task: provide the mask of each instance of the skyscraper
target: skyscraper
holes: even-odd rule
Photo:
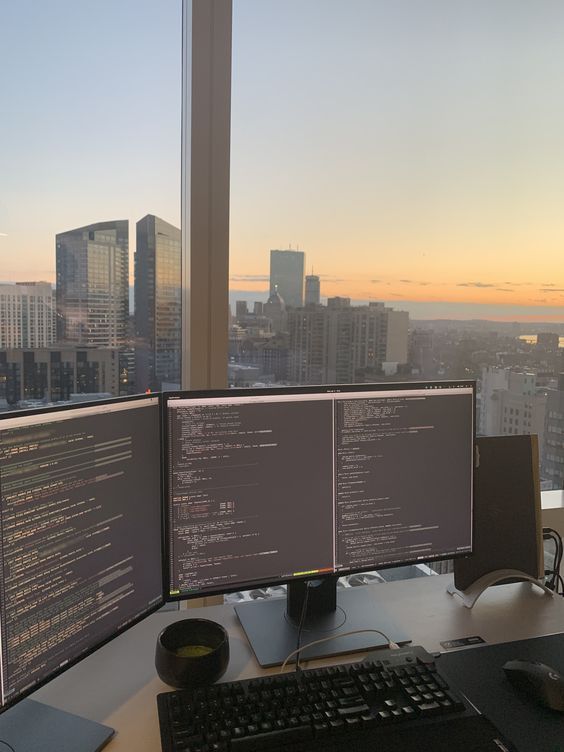
[[[150,213],[136,223],[135,284],[136,378],[138,392],[147,389],[160,390],[163,383],[180,385],[181,373],[181,233],[179,229]]]
[[[128,285],[129,268],[128,220],[116,220],[93,224],[56,235],[56,278],[57,339],[62,343],[68,344],[91,345],[99,347],[120,347],[125,345],[129,310]]]
[[[304,271],[305,255],[303,251],[283,250],[270,250],[270,296],[277,290],[287,307],[299,308],[303,306]]]
[[[320,277],[312,274],[305,277],[305,305],[318,305],[320,302]]]

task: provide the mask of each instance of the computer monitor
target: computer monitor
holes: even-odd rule
[[[296,623],[300,614],[306,580],[316,580],[314,612],[304,631],[304,643],[334,633],[377,627],[398,642],[409,641],[357,588],[335,591],[338,575],[470,554],[472,549],[473,467],[475,381],[446,381],[438,382],[165,393],[165,494],[169,571],[168,598],[187,598],[288,582],[288,607],[279,599],[237,605],[236,610],[261,666],[279,664],[295,647]],[[365,632],[304,651],[304,657],[366,649],[384,640]]]
[[[154,395],[134,397],[0,415],[0,711],[9,711],[0,716],[0,742],[7,742],[14,748],[49,750],[50,735],[57,730],[52,723],[38,746],[20,744],[14,722],[17,711],[26,740],[34,727],[19,710],[30,700],[11,707],[31,692],[163,604],[161,429],[159,397]],[[77,740],[74,750],[100,748],[80,745]],[[66,742],[53,749],[67,749]],[[90,738],[89,729],[81,736]]]

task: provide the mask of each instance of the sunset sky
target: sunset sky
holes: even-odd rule
[[[384,300],[419,317],[485,318],[564,321],[564,47],[564,4],[559,0],[289,0],[234,0],[231,229],[230,271],[232,295],[263,296],[267,286],[270,248],[298,248],[305,250],[307,271],[321,275],[323,295],[345,295],[357,300]],[[0,135],[0,280],[54,279],[54,237],[57,232],[101,220],[128,217],[132,223],[149,212],[179,223],[180,136],[180,0],[52,0],[48,3],[20,0],[1,9],[0,88],[3,97]],[[134,223],[129,234],[134,251]]]

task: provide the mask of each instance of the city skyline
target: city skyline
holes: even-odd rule
[[[556,94],[564,69],[564,53],[558,33],[564,19],[564,6],[554,0],[542,0],[533,6],[525,0],[476,0],[464,3],[355,0],[354,10],[334,0],[313,1],[238,0],[234,2],[231,195],[230,298],[268,292],[268,251],[291,247],[306,251],[306,270],[321,276],[321,297],[348,296],[357,304],[378,300],[409,311],[411,317],[540,322],[564,322],[564,273],[559,272],[563,244],[564,106]],[[12,146],[2,158],[3,194],[0,204],[0,280],[55,279],[54,238],[57,233],[120,216],[132,224],[148,212],[180,226],[180,1],[122,0],[79,5],[61,0],[47,8],[16,4],[3,9],[2,70],[18,72],[2,78],[6,113],[0,124],[1,141]],[[130,286],[135,247],[130,245]]]

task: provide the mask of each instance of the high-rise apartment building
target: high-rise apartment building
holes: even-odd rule
[[[283,300],[286,307],[301,308],[304,303],[304,275],[305,255],[303,251],[285,250],[270,250],[270,295],[277,291]]]
[[[395,371],[399,365],[407,363],[409,317],[407,312],[393,310],[382,303],[371,303],[367,306],[351,306],[349,298],[329,298],[327,306],[308,307],[288,311],[289,351],[289,378],[293,383],[308,384],[354,383],[366,372],[378,373],[387,370]]]
[[[305,305],[320,305],[320,277],[314,274],[305,276]]]
[[[56,288],[57,338],[61,343],[105,347],[120,347],[125,345],[129,310],[129,267],[128,220],[117,220],[93,224],[56,235],[56,265],[57,283]]]
[[[136,379],[138,392],[147,389],[160,390],[163,384],[180,386],[181,375],[181,230],[153,215],[148,214],[136,223],[135,283]]]
[[[50,346],[55,340],[55,296],[51,284],[47,282],[19,282],[14,284],[0,284],[0,348],[37,348]]]
[[[485,435],[538,434],[539,447],[543,447],[546,401],[546,390],[537,388],[535,373],[512,369],[490,366],[482,368],[480,384],[480,409],[478,419],[478,433]]]

